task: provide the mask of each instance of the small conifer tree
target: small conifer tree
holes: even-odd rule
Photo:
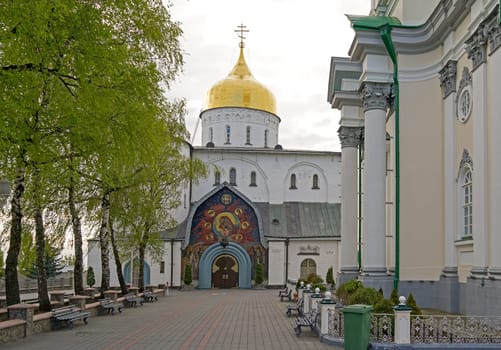
[[[95,277],[93,269],[92,265],[91,267],[90,265],[87,271],[87,277],[86,281],[88,286],[91,287],[95,284]]]
[[[192,271],[191,264],[187,264],[185,267],[184,279],[183,280],[186,286],[187,285],[191,285],[192,281]]]
[[[394,305],[398,305],[399,303],[399,298],[397,289],[394,288],[392,291],[390,298],[390,299]]]
[[[407,306],[411,308],[412,308],[411,314],[414,315],[420,315],[422,314],[421,310],[417,304],[417,303],[412,293],[410,293],[407,300]]]
[[[259,263],[256,265],[255,278],[255,283],[258,285],[262,284],[264,280],[263,271],[263,265]]]
[[[326,275],[326,281],[331,287],[332,288],[334,287],[335,283],[333,275],[333,269],[334,268],[330,267],[329,268]]]

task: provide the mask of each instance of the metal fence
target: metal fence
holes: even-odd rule
[[[410,330],[411,343],[416,344],[443,344],[448,343],[465,344],[487,344],[492,343],[497,344],[501,343],[501,317],[463,316],[439,315],[411,315]],[[395,318],[393,314],[381,314],[371,313],[370,338],[370,342],[381,343],[395,343],[394,335]],[[344,318],[342,308],[337,308],[334,310],[330,310],[328,314],[328,335],[334,338],[340,339],[344,339]]]
[[[411,317],[411,343],[501,343],[501,317],[462,316],[436,315],[420,315]]]

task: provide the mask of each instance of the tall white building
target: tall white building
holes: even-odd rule
[[[355,33],[348,57],[332,57],[328,101],[342,113],[339,134],[342,144],[343,173],[342,178],[342,246],[339,269],[339,279],[359,278],[367,284],[383,288],[387,296],[393,286],[398,285],[400,294],[413,293],[419,305],[469,314],[497,315],[501,313],[499,294],[501,287],[501,230],[501,98],[501,38],[499,0],[453,0],[449,1],[373,0],[371,16],[348,16]]]
[[[325,279],[329,267],[337,270],[340,233],[340,186],[341,160],[340,153],[302,150],[285,150],[279,143],[279,126],[282,119],[276,114],[275,98],[272,92],[254,78],[244,58],[243,39],[240,43],[240,54],[234,67],[227,77],[213,85],[208,92],[206,105],[200,116],[202,128],[202,146],[187,146],[185,154],[202,160],[209,168],[209,176],[183,189],[184,204],[174,213],[180,225],[162,234],[165,243],[163,260],[159,263],[148,259],[145,265],[145,284],[169,283],[173,286],[181,286],[182,274],[187,263],[192,265],[194,284],[199,288],[252,288],[257,263],[264,265],[265,278],[269,286],[283,286],[290,280],[305,278],[313,272]],[[97,273],[96,280],[100,279],[99,248],[90,243],[89,262]],[[130,281],[130,258],[124,265],[125,279]],[[118,284],[116,276],[112,276],[111,284]]]

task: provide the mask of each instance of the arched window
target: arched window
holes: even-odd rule
[[[220,183],[220,173],[217,169],[214,174],[214,185],[219,185]]]
[[[312,189],[319,189],[318,180],[318,175],[316,174],[313,175],[313,180]]]
[[[211,126],[209,129],[209,141],[213,143],[213,129]]]
[[[265,130],[264,137],[264,147],[267,148],[268,146],[268,137],[269,131],[267,130]]]
[[[229,181],[231,185],[236,186],[236,170],[235,168],[231,168],[229,174]]]
[[[251,128],[252,127],[248,126],[246,128],[246,145],[251,145]]]
[[[309,258],[306,258],[308,259],[304,259],[301,263],[300,270],[300,279],[305,280],[307,279],[309,275],[314,274],[316,274],[316,264],[314,260]]]
[[[256,181],[256,172],[254,171],[252,171],[250,175],[250,185],[248,186],[257,186]]]
[[[296,176],[295,174],[291,174],[290,179],[290,188],[288,189],[297,189],[296,184]]]
[[[461,189],[462,199],[462,215],[463,221],[462,236],[467,237],[472,236],[472,206],[473,202],[472,201],[473,197],[472,192],[472,173],[470,169],[466,169],[462,178],[462,185]]]
[[[226,142],[224,143],[229,144],[231,143],[230,139],[231,141],[231,127],[228,125],[225,126],[226,132]]]

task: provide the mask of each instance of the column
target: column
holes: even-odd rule
[[[457,268],[456,249],[454,243],[457,236],[456,232],[457,203],[456,199],[457,195],[457,187],[456,178],[457,174],[456,149],[456,112],[455,114],[456,93],[457,61],[449,60],[444,67],[439,73],[440,85],[442,89],[444,112],[444,158],[445,166],[444,193],[445,199],[444,236],[444,262],[443,275],[449,277],[457,276]]]
[[[357,240],[358,232],[357,228],[358,212],[357,208],[358,176],[358,149],[361,139],[362,128],[341,126],[338,131],[339,136],[341,143],[342,156],[341,173],[342,194],[341,203],[341,245],[339,250],[340,262],[340,275],[337,282],[340,285],[354,278],[358,275],[359,270],[357,258]]]
[[[391,84],[386,83],[364,82],[361,88],[361,94],[365,113],[364,154],[364,178],[363,225],[364,229],[362,267],[363,274],[371,276],[381,276],[386,275],[386,240],[385,235],[386,224],[385,220],[386,208],[385,190],[386,178],[386,112],[390,101],[392,89]]]
[[[487,141],[487,69],[486,65],[487,55],[487,37],[484,29],[484,25],[480,25],[476,32],[466,41],[468,57],[472,60],[472,91],[473,99],[472,103],[473,141],[473,204],[472,212],[473,220],[473,238],[474,242],[473,265],[471,272],[473,276],[481,277],[486,275],[489,258],[488,253],[488,210],[487,203],[488,197],[487,186],[488,184],[487,173],[488,166]]]

